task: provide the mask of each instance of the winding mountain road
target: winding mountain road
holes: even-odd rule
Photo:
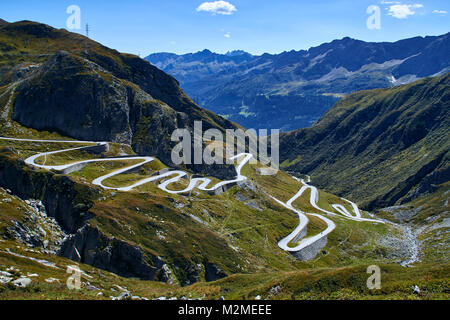
[[[116,170],[93,180],[92,184],[99,186],[105,189],[121,191],[126,192],[144,184],[166,178],[170,178],[160,183],[158,187],[162,190],[170,194],[181,194],[189,192],[196,188],[200,190],[209,192],[218,190],[220,188],[246,180],[248,178],[241,174],[241,169],[251,160],[252,155],[248,153],[241,153],[229,159],[237,160],[241,158],[236,167],[237,179],[222,181],[210,187],[211,179],[207,178],[191,178],[188,186],[182,190],[169,190],[168,186],[173,183],[177,182],[188,175],[185,171],[177,170],[170,171],[149,177],[138,181],[131,185],[124,187],[110,187],[103,184],[105,180],[120,174],[142,166],[147,163],[152,162],[156,158],[148,156],[135,156],[92,159],[79,161],[63,165],[48,165],[36,163],[36,160],[41,157],[71,151],[88,149],[94,146],[107,146],[108,142],[60,140],[19,139],[19,138],[0,137],[0,140],[16,141],[21,142],[54,143],[84,144],[89,146],[84,146],[48,152],[39,153],[25,159],[25,163],[31,166],[43,169],[61,171],[73,169],[71,172],[79,170],[85,165],[96,162],[119,161],[141,160],[141,162]],[[341,198],[341,200],[349,203],[352,207],[354,214],[348,211],[347,208],[340,204],[334,204],[330,205],[339,213],[329,211],[319,207],[318,203],[319,199],[319,193],[316,187],[308,184],[302,179],[294,178],[303,184],[296,194],[286,202],[281,201],[272,196],[269,196],[282,206],[296,213],[299,218],[299,224],[290,234],[278,242],[278,246],[282,249],[289,252],[297,252],[306,248],[324,238],[336,228],[336,223],[320,214],[314,213],[306,213],[294,207],[293,203],[308,190],[310,190],[310,204],[316,209],[326,215],[360,221],[379,223],[384,223],[384,221],[362,218],[359,210],[356,204],[348,200]],[[307,215],[316,217],[325,222],[327,228],[314,236],[307,236],[307,228],[309,221]],[[290,242],[297,245],[294,247],[289,247]]]
[[[336,228],[335,222],[319,214],[313,213],[306,213],[293,207],[293,202],[301,196],[305,191],[310,190],[310,204],[316,209],[331,216],[339,217],[358,221],[362,221],[378,223],[384,223],[383,221],[371,219],[361,218],[361,214],[356,204],[348,200],[342,198],[340,199],[351,204],[355,214],[353,216],[343,205],[337,204],[332,204],[331,206],[342,215],[320,208],[317,203],[319,200],[319,194],[317,188],[307,184],[302,178],[300,181],[303,185],[295,195],[285,203],[273,197],[272,198],[281,205],[297,214],[299,218],[299,224],[295,230],[286,237],[282,239],[278,242],[278,246],[285,251],[296,252],[306,248],[325,237]],[[315,235],[314,236],[306,237],[307,227],[309,220],[307,215],[314,216],[325,222],[327,226],[326,229]],[[290,247],[288,243],[296,243],[296,247]]]
[[[171,194],[178,194],[190,192],[195,188],[206,192],[214,191],[224,186],[240,182],[248,179],[240,173],[242,169],[251,159],[252,155],[248,153],[242,153],[230,158],[231,160],[235,160],[242,158],[236,167],[236,171],[237,175],[236,179],[223,181],[211,187],[208,187],[212,180],[208,178],[192,178],[189,184],[185,189],[176,191],[167,189],[167,186],[178,181],[187,175],[186,171],[176,170],[170,171],[144,179],[138,181],[130,186],[124,187],[109,187],[104,185],[103,181],[112,177],[131,170],[153,161],[156,158],[147,156],[137,156],[83,160],[64,165],[42,165],[35,162],[40,157],[47,156],[70,151],[87,149],[93,146],[81,146],[83,147],[71,148],[48,152],[39,153],[30,157],[25,159],[25,163],[32,166],[43,169],[61,171],[91,163],[99,162],[120,161],[143,160],[139,163],[119,169],[95,179],[91,183],[106,189],[121,191],[129,191],[139,186],[168,177],[175,176],[157,185],[160,189]],[[80,141],[64,140],[52,140],[24,139],[4,137],[0,137],[0,140],[4,140],[26,142],[51,143],[91,144],[99,146],[104,146],[108,144],[107,142]]]

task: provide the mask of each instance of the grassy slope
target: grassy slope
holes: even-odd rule
[[[259,294],[265,299],[448,299],[450,282],[448,275],[450,271],[448,265],[427,265],[420,268],[404,268],[393,265],[381,265],[381,290],[368,290],[366,286],[367,274],[367,265],[329,269],[325,268],[305,269],[301,271],[251,274],[237,274],[212,283],[199,283],[186,287],[182,287],[156,282],[128,279],[79,263],[80,268],[87,276],[82,277],[82,290],[70,290],[65,286],[68,276],[66,272],[67,266],[74,265],[72,261],[63,258],[32,251],[28,248],[11,241],[0,240],[0,270],[4,271],[14,266],[13,277],[17,278],[23,275],[36,274],[36,277],[31,277],[32,283],[29,287],[22,289],[11,286],[0,286],[0,299],[76,299],[110,299],[119,295],[120,290],[117,286],[128,289],[132,295],[152,299],[160,297],[218,299],[221,295],[228,299],[253,299]],[[50,268],[24,257],[18,257],[5,252],[8,248],[14,253],[55,263],[59,269]],[[413,294],[413,288],[417,284],[421,289],[421,294]],[[87,282],[99,289],[100,290],[87,290]],[[274,294],[271,289],[280,286],[279,294]],[[59,279],[50,284],[46,279]]]

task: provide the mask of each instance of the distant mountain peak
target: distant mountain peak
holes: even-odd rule
[[[234,51],[229,51],[226,53],[224,54],[227,56],[231,56],[229,57],[236,56],[247,55],[252,56],[251,54],[243,50],[232,50]]]
[[[334,44],[345,44],[343,45],[354,43],[365,43],[365,41],[357,39],[356,39],[346,36],[341,39],[337,39],[332,41],[331,43]]]
[[[192,54],[197,55],[210,55],[215,53],[208,49],[203,49],[203,50],[195,52],[195,53]]]

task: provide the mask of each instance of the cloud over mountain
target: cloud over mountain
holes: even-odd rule
[[[218,14],[225,15],[229,15],[233,14],[233,12],[237,11],[236,7],[232,4],[226,1],[222,1],[205,2],[203,3],[196,9],[198,12],[203,11],[212,13],[213,15]]]

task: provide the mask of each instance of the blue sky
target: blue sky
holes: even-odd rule
[[[195,52],[206,48],[219,53],[224,53],[230,50],[242,49],[254,54],[277,53],[284,51],[304,49],[347,36],[367,41],[393,41],[419,35],[440,35],[450,31],[450,1],[442,0],[392,1],[388,0],[317,0],[313,1],[293,0],[230,0],[226,1],[164,0],[107,0],[73,0],[69,1],[55,0],[2,0],[0,4],[0,18],[8,21],[31,20],[45,23],[58,28],[66,28],[66,20],[70,15],[65,12],[70,5],[76,5],[80,8],[82,29],[76,32],[84,33],[84,24],[89,23],[91,29],[90,37],[109,47],[125,52],[146,56],[150,53],[162,51],[180,53]],[[370,15],[366,11],[371,4],[380,7],[380,29],[367,29],[366,22]]]

